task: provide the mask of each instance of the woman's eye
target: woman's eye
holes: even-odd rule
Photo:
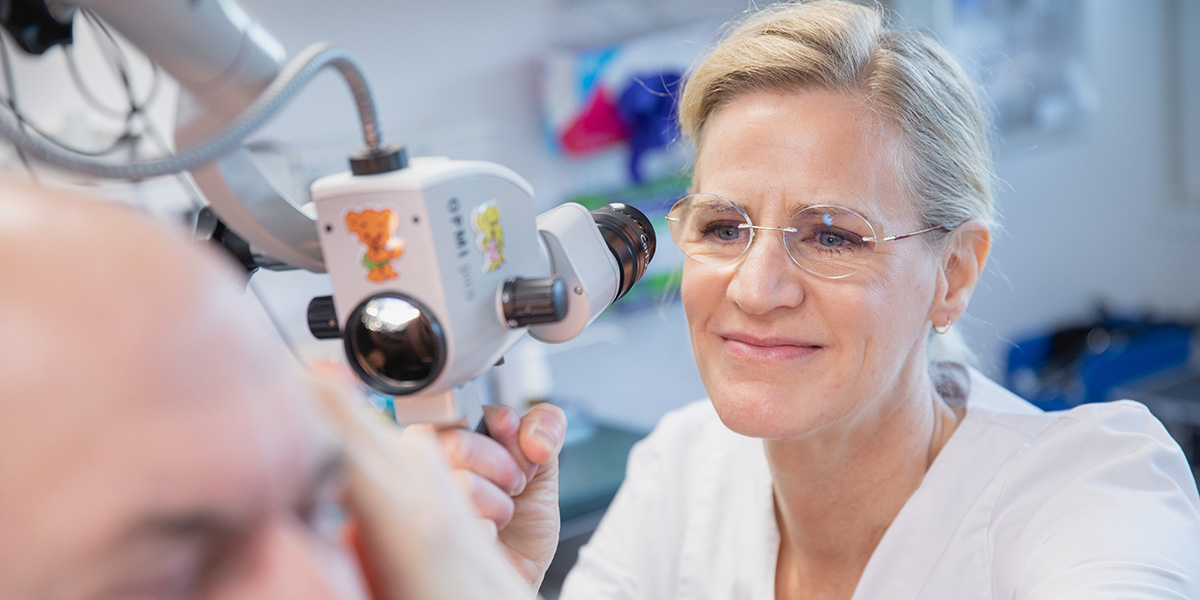
[[[824,229],[814,232],[813,239],[818,246],[822,249],[855,249],[862,245],[861,238],[855,234],[835,229]]]
[[[820,244],[825,247],[841,247],[850,243],[845,238],[837,234],[829,232],[823,232],[818,235],[818,239]]]
[[[738,227],[737,223],[725,221],[727,222],[715,222],[707,224],[702,228],[701,233],[706,237],[711,236],[715,236],[718,241],[727,242],[738,240],[743,234],[742,229]]]

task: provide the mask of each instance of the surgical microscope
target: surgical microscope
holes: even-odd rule
[[[0,20],[24,51],[37,55],[58,44],[71,43],[73,17],[84,9],[112,27],[180,84],[181,94],[175,153],[158,159],[120,164],[66,152],[25,131],[12,115],[0,110],[0,133],[29,156],[56,167],[95,178],[142,179],[189,171],[209,204],[196,227],[223,240],[248,268],[300,268],[329,275],[333,293],[309,304],[309,327],[317,338],[341,338],[349,366],[374,391],[393,397],[397,422],[474,426],[482,420],[477,381],[526,333],[546,343],[571,340],[641,278],[656,249],[655,231],[645,215],[630,205],[612,204],[593,211],[569,202],[536,216],[531,186],[513,171],[493,163],[409,156],[404,147],[385,143],[365,76],[352,55],[327,45],[314,45],[287,62],[282,46],[233,0],[0,0]],[[349,154],[349,171],[322,177],[311,186],[309,202],[288,198],[263,176],[242,143],[322,69],[335,68],[350,85],[362,124],[364,147]]]

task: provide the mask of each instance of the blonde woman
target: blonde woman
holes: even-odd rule
[[[995,216],[990,189],[991,164],[984,119],[969,81],[945,49],[923,34],[888,29],[877,11],[846,2],[828,0],[772,6],[739,22],[690,75],[680,102],[682,131],[697,145],[693,191],[669,213],[673,238],[686,255],[681,292],[697,364],[710,398],[671,413],[630,456],[627,479],[565,584],[563,598],[939,599],[1200,598],[1200,499],[1183,455],[1154,416],[1132,401],[1082,406],[1068,412],[1044,413],[967,367],[940,360],[988,259]],[[469,474],[476,506],[496,521],[514,564],[535,585],[553,552],[556,511],[546,500],[562,423],[541,410],[520,424],[512,413],[490,413],[497,441],[460,433],[444,434],[454,464]]]

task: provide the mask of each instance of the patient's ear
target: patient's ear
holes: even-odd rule
[[[990,251],[991,241],[990,228],[980,220],[972,219],[961,225],[951,233],[941,251],[937,291],[928,317],[935,327],[947,325],[958,320],[966,310],[968,303],[982,273]]]

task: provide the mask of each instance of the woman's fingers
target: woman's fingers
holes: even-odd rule
[[[480,516],[491,521],[502,531],[512,521],[516,508],[514,497],[522,495],[542,465],[551,464],[561,448],[565,436],[566,422],[564,413],[554,405],[537,405],[522,418],[511,408],[500,406],[484,406],[484,416],[491,438],[462,429],[444,430],[437,434],[449,463],[454,468],[460,485]]]
[[[476,509],[479,516],[493,523],[496,530],[502,529],[510,523],[515,512],[515,504],[511,496],[499,488],[492,482],[475,473],[465,470],[455,471],[455,476],[464,492]]]
[[[532,479],[537,471],[538,464],[525,455],[521,449],[519,437],[525,418],[519,416],[512,408],[496,405],[484,406],[484,417],[488,425],[490,437],[503,447],[515,462],[516,467],[522,473],[526,483]]]
[[[499,441],[462,429],[451,429],[439,432],[438,436],[445,454],[452,468],[473,473],[489,481],[510,496],[522,493],[527,482],[527,475],[521,470],[515,457]]]
[[[521,419],[519,433],[521,454],[534,464],[543,465],[556,458],[562,447],[565,437],[567,423],[565,414],[559,407],[546,403],[536,405]]]

